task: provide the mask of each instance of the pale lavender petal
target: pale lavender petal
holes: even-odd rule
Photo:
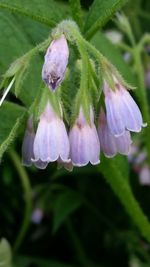
[[[100,142],[99,140],[97,131],[95,126],[94,124],[91,128],[91,141],[89,145],[90,149],[89,148],[90,152],[89,150],[90,156],[90,162],[92,165],[96,165],[100,163],[100,158],[99,160],[100,154]]]
[[[34,164],[36,168],[44,170],[42,169],[46,169],[46,168],[48,164],[48,162],[44,162],[40,160],[36,161],[35,160]]]
[[[105,129],[101,129],[102,127],[99,128],[98,133],[99,131],[99,136],[101,147],[102,150],[105,156],[109,158],[113,157],[117,154],[117,150],[115,141],[115,137],[113,136],[108,128],[108,125]]]
[[[74,166],[78,166],[79,167],[87,165],[90,161],[91,163],[91,164],[95,165],[99,163],[100,146],[97,133],[95,127],[96,126],[91,127],[87,124],[82,128],[83,127],[79,128],[79,127],[75,125],[71,130],[69,135],[70,145],[70,152],[72,163]]]
[[[98,132],[99,138],[100,140],[101,148],[105,156],[109,158],[113,157],[117,154],[117,150],[116,145],[115,138],[111,133],[108,127],[108,126],[105,114],[101,108],[100,119],[99,117]]]
[[[61,135],[59,138],[60,142],[59,140],[59,155],[62,161],[65,162],[70,162],[70,159],[68,159],[69,157],[70,147],[69,140],[65,125],[64,125],[63,121],[60,120],[59,122],[59,126]]]
[[[69,158],[69,141],[66,129],[64,124],[63,121],[46,108],[45,112],[41,116],[36,135],[34,143],[34,149],[35,161],[38,161],[39,159],[43,162],[51,162],[56,161],[60,156],[63,161],[69,162],[68,156]]]
[[[126,129],[128,129],[130,131],[136,132],[140,132],[142,127],[146,126],[143,122],[141,113],[136,103],[132,97],[127,90],[123,89],[122,88],[123,93],[122,95],[122,99],[121,112],[120,110],[122,117],[122,121],[123,119]]]
[[[116,142],[116,145],[118,153],[125,155],[128,155],[130,152],[131,143],[132,143],[131,137],[129,132],[128,131],[124,131],[126,132],[121,136],[115,138]]]
[[[113,135],[118,136],[122,135],[123,134],[125,130],[125,126],[120,112],[120,108],[122,103],[121,102],[120,96],[115,92],[114,93],[111,89],[111,93],[110,91],[109,95],[105,95],[106,114],[107,118],[108,126]]]
[[[67,42],[65,36],[62,34],[60,38],[52,41],[52,42],[47,50],[45,57],[45,60],[42,71],[42,78],[48,86],[50,89],[55,90],[61,82],[63,80],[66,68],[68,63],[69,51]]]
[[[100,152],[100,145],[97,132],[94,123],[94,115],[92,107],[90,105],[90,126],[87,122],[83,112],[82,105],[80,108],[79,114],[74,126],[73,127],[70,131],[69,137],[70,143],[70,154],[73,166],[79,166],[79,167],[87,165],[89,162],[94,165],[98,164],[100,162],[99,158]]]
[[[23,138],[22,151],[22,164],[25,166],[30,166],[32,165],[32,161],[30,160],[34,157],[33,150],[33,146],[35,135],[33,132],[31,132],[27,129],[25,133],[24,140]]]
[[[49,152],[49,129],[47,121],[41,119],[39,123],[35,138],[34,143],[33,152],[34,150],[34,156],[33,161],[37,161],[40,160],[44,162],[48,162],[50,150]]]
[[[108,127],[107,121],[106,118],[105,113],[101,110],[98,128],[99,137],[100,139],[101,147],[106,157],[113,157],[118,153],[125,155],[128,155],[130,150],[130,146],[132,142],[131,140],[130,133],[127,131],[126,131],[120,136],[119,137],[113,136]]]

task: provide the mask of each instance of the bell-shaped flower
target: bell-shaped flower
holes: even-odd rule
[[[32,161],[30,160],[34,157],[33,150],[33,146],[35,135],[33,127],[33,122],[31,117],[30,117],[27,122],[27,126],[24,137],[22,147],[22,164],[25,166],[30,166],[32,165]]]
[[[68,62],[69,52],[67,41],[64,35],[62,34],[59,39],[57,39],[53,40],[48,48],[45,56],[45,60],[42,71],[42,78],[50,89],[55,90],[59,85],[64,78],[65,73]]]
[[[111,158],[109,157],[113,157],[118,153],[125,155],[128,155],[130,151],[130,147],[132,142],[129,131],[125,131],[121,136],[116,137],[111,133],[109,128],[107,122],[106,116],[103,110],[102,108],[99,116],[98,131],[99,138],[100,140],[101,148],[105,156]]]
[[[44,111],[41,115],[36,134],[34,142],[34,148],[33,146],[34,154],[34,162],[39,160],[39,159],[44,162],[52,162],[57,161],[59,157],[63,162],[69,162],[69,141],[65,125],[62,119],[54,110],[50,102],[48,102]]]
[[[105,81],[103,89],[105,97],[106,113],[107,118],[108,126],[113,135],[118,136],[124,134],[126,130],[136,132],[140,132],[142,127],[143,127],[147,126],[143,122],[141,113],[137,105],[132,97],[128,91],[120,84],[118,80],[114,77],[115,86],[114,90],[110,88],[108,84]]]
[[[79,114],[75,122],[75,123],[71,129],[69,134],[70,146],[70,153],[72,164],[79,167],[87,165],[89,162],[94,165],[99,164],[100,162],[99,158],[100,154],[100,144],[96,128],[94,122],[94,116],[93,111],[91,106],[90,111],[90,122],[87,122],[87,121],[84,115],[83,109],[84,108],[80,107]]]
[[[33,147],[35,137],[35,133],[34,130],[32,117],[30,117],[27,122],[27,126],[24,137],[22,147],[22,163],[23,165],[28,167],[32,165],[33,164],[32,159],[34,158]],[[41,169],[45,169],[47,166],[47,162],[43,162],[40,160],[34,163],[34,164],[37,168]]]

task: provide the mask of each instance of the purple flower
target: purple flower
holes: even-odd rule
[[[102,108],[101,110],[99,120],[98,129],[98,133],[102,150],[106,157],[113,157],[118,153],[125,155],[128,155],[130,151],[130,146],[132,142],[130,135],[131,134],[127,131],[124,132],[121,136],[117,137],[114,136],[110,131],[108,126],[106,117],[104,112]]]
[[[33,146],[35,135],[33,127],[33,122],[31,117],[30,117],[27,122],[27,126],[24,137],[22,147],[22,164],[25,166],[30,166],[32,165],[32,161],[30,160],[34,157],[33,150]]]
[[[57,161],[57,168],[60,169],[63,167],[68,171],[71,172],[73,169],[73,165],[71,161],[71,160],[68,162],[64,162],[59,158]]]
[[[33,147],[35,136],[33,125],[33,122],[32,117],[30,117],[27,122],[27,126],[24,137],[22,147],[22,163],[23,165],[28,167],[32,165],[32,159],[34,158]],[[35,162],[34,164],[37,168],[41,169],[45,169],[47,166],[47,162],[43,162],[39,160],[40,161]]]
[[[140,132],[142,127],[143,127],[147,126],[143,122],[141,113],[137,105],[127,90],[114,78],[115,84],[116,85],[115,90],[111,89],[105,81],[104,83],[104,87],[103,89],[105,97],[106,113],[107,118],[108,126],[113,135],[118,136],[124,134],[126,130],[136,132]]]
[[[72,164],[79,167],[87,165],[89,162],[94,165],[100,163],[99,157],[100,153],[100,145],[99,141],[98,136],[94,122],[94,116],[92,108],[90,108],[90,122],[88,123],[84,115],[82,107],[80,107],[79,115],[78,116],[75,122],[75,123],[70,131],[69,135],[70,145],[70,152]]]
[[[40,122],[39,122],[34,142],[34,157],[35,157],[34,161],[36,161],[40,160],[44,162],[52,162],[57,161],[59,157],[62,161],[67,162],[69,162],[69,141],[66,129],[63,121],[55,112],[51,104],[48,102],[45,109],[40,118]]]
[[[45,57],[45,60],[42,71],[42,78],[50,89],[55,90],[64,78],[65,73],[68,62],[69,52],[68,45],[65,36],[62,34],[60,38],[52,41],[48,49],[47,50]]]

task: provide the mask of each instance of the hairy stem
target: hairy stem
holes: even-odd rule
[[[120,170],[116,167],[111,159],[110,160],[105,158],[103,158],[102,163],[98,169],[103,175],[111,187],[114,192],[117,196],[125,208],[128,214],[129,214],[133,221],[140,231],[145,239],[149,242],[150,242],[150,223],[149,223],[147,218],[144,214],[139,205],[133,194],[130,186],[127,180],[122,174]]]
[[[139,47],[135,47],[133,51],[134,60],[135,64],[137,77],[139,86],[138,89],[138,93],[141,106],[143,117],[145,122],[148,124],[144,131],[145,137],[145,142],[147,146],[148,157],[149,165],[150,163],[150,140],[149,136],[150,130],[150,120],[149,113],[148,102],[145,88],[144,77],[144,71],[141,58],[140,51],[138,48]]]

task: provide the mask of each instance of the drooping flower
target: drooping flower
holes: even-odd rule
[[[118,153],[125,155],[128,155],[130,151],[130,147],[132,142],[129,131],[125,131],[121,136],[116,137],[111,133],[109,128],[108,125],[105,113],[104,112],[102,108],[99,116],[98,131],[99,138],[100,140],[101,148],[105,156],[111,158],[109,157],[113,157]]]
[[[53,162],[59,159],[59,158],[64,162],[69,162],[69,141],[66,129],[63,120],[57,114],[54,110],[50,102],[48,102],[44,111],[41,115],[36,134],[34,142],[34,147],[33,147],[35,162],[39,160],[39,159],[44,162]]]
[[[89,162],[94,165],[100,163],[99,157],[100,153],[100,145],[99,141],[98,136],[94,122],[94,116],[93,111],[91,106],[90,109],[90,123],[88,123],[84,115],[83,109],[84,108],[80,107],[79,114],[75,122],[75,123],[71,129],[69,134],[70,146],[70,153],[72,164],[79,167],[87,165]]]
[[[49,89],[54,90],[56,89],[64,78],[65,73],[68,62],[69,52],[67,41],[64,35],[62,34],[59,39],[57,39],[53,40],[48,48],[45,56],[45,60],[42,71],[42,78],[45,82],[49,88]]]
[[[33,146],[35,135],[33,127],[33,122],[31,117],[30,117],[27,122],[27,126],[24,137],[22,147],[22,161],[23,165],[27,166],[31,166],[32,164],[32,163],[31,159],[34,158],[33,150]]]
[[[107,118],[108,126],[113,135],[118,136],[124,134],[126,130],[136,132],[140,132],[142,127],[143,127],[147,126],[143,122],[141,113],[137,105],[134,100],[130,94],[123,85],[120,84],[118,80],[114,77],[115,86],[115,90],[111,89],[105,81],[103,89],[105,97],[106,113]]]
[[[32,117],[30,117],[27,122],[27,126],[24,137],[22,147],[22,163],[23,165],[28,167],[32,165],[33,164],[32,159],[34,158],[33,147],[35,137],[35,133],[34,130]],[[38,162],[34,162],[34,164],[37,168],[41,169],[45,169],[46,168],[48,163],[47,162],[43,162],[40,160],[36,161]]]

